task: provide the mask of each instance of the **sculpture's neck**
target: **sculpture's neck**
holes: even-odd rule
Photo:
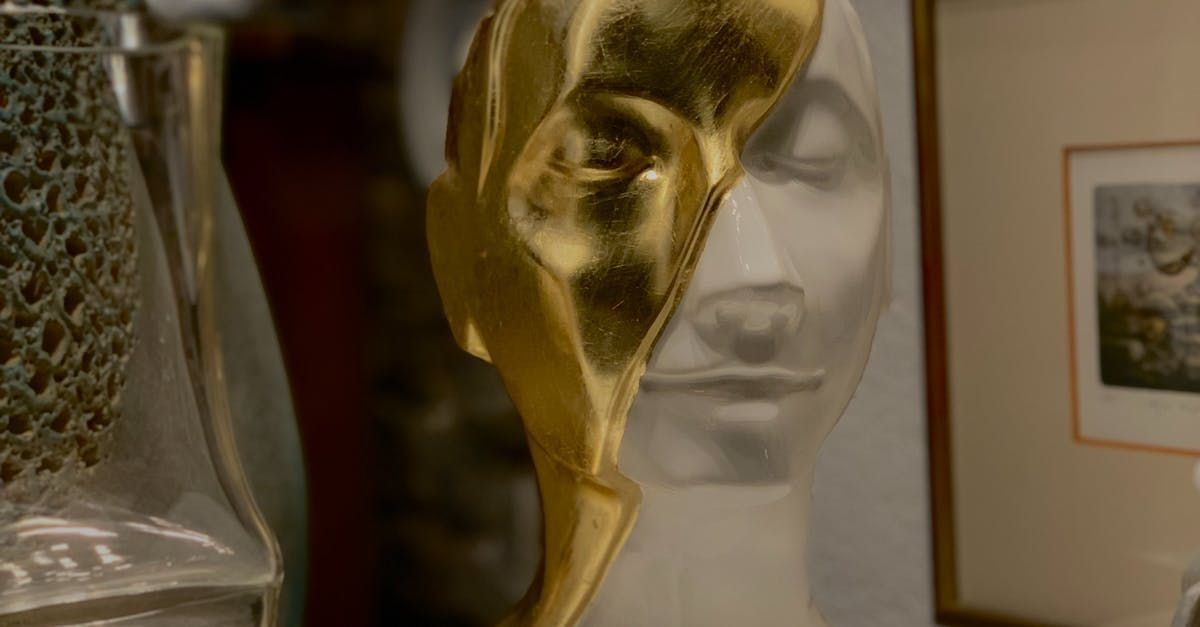
[[[660,627],[791,625],[802,627],[825,627],[824,621],[811,603],[805,555],[811,475],[789,485],[764,487],[735,486],[694,488],[684,491],[646,487],[636,526],[620,553],[582,623],[588,627],[655,625]]]

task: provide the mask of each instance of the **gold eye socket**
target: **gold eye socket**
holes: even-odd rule
[[[589,169],[613,171],[620,170],[638,157],[640,151],[627,140],[622,138],[596,137],[587,141],[587,147],[583,161],[581,165]]]
[[[642,149],[636,141],[621,135],[592,135],[577,131],[566,135],[561,144],[554,152],[552,162],[555,169],[566,175],[583,181],[604,180],[617,180],[635,176],[653,163],[653,158]]]

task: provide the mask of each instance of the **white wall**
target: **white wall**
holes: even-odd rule
[[[904,627],[933,625],[923,379],[922,336],[910,3],[900,0],[851,0],[861,16],[869,40],[879,84],[885,132],[893,171],[894,199],[894,303],[881,321],[868,371],[849,410],[823,449],[815,486],[810,560],[819,604],[833,627]]]

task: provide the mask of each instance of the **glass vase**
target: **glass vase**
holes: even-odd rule
[[[4,5],[0,12],[0,624],[211,625],[274,625],[282,571],[278,545],[256,506],[237,452],[222,334],[222,289],[216,269],[222,256],[214,216],[224,188],[219,164],[221,35],[204,27],[172,28],[138,14]]]

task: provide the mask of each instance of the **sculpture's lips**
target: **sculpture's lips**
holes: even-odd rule
[[[680,372],[646,372],[641,381],[642,388],[650,390],[688,391],[722,396],[747,398],[780,396],[786,394],[817,390],[823,383],[826,373],[824,369],[796,370],[776,367],[766,368],[725,367],[720,368]]]

